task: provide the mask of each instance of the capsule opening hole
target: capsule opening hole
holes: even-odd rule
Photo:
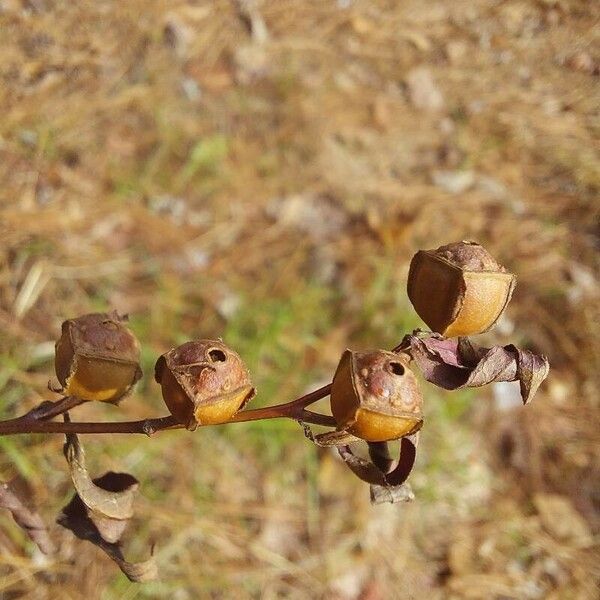
[[[405,373],[405,369],[403,365],[401,363],[397,362],[390,362],[389,364],[389,368],[392,373],[396,375],[401,376]]]
[[[212,362],[225,362],[227,359],[225,352],[219,349],[211,349],[208,353],[209,357]]]

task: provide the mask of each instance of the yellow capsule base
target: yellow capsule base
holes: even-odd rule
[[[355,418],[355,422],[346,430],[350,433],[366,441],[373,442],[388,441],[400,438],[411,432],[418,425],[419,420],[376,413],[366,409],[360,408],[356,411]]]
[[[465,283],[465,290],[462,304],[456,317],[441,333],[446,337],[466,336],[478,334],[488,330],[495,324],[510,299],[515,278],[509,274],[468,272],[463,275]]]
[[[82,357],[78,357],[76,367],[66,382],[65,390],[66,394],[88,401],[105,401],[109,402],[118,399],[127,393],[135,380],[136,366],[131,364],[118,363],[97,359]]]
[[[253,388],[251,386],[247,386],[229,394],[225,395],[217,401],[209,404],[205,404],[197,406],[194,412],[194,416],[199,424],[211,424],[209,425],[224,423],[230,420],[237,412],[252,392]]]

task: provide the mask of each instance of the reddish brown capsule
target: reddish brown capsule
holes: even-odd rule
[[[55,344],[55,369],[57,377],[63,388],[64,393],[85,400],[116,402],[128,394],[142,374],[139,364],[140,349],[139,342],[131,331],[124,325],[123,320],[117,313],[93,313],[63,322],[61,338]]]
[[[194,429],[198,424],[216,424],[226,422],[252,398],[256,392],[250,380],[249,374],[240,356],[219,340],[198,340],[185,343],[160,356],[155,365],[155,380],[161,384],[163,397],[167,406],[175,418],[190,429]]]
[[[365,440],[372,442],[394,440],[414,432],[422,426],[422,397],[415,376],[408,366],[409,359],[406,355],[393,353],[382,350],[366,353],[360,353],[347,350],[343,354],[334,376],[331,393],[331,410],[339,428]]]
[[[408,295],[417,313],[432,330],[447,337],[466,336],[481,333],[491,328],[503,313],[510,299],[517,279],[502,266],[480,245],[474,242],[464,241],[443,246],[435,250],[418,251],[411,261],[408,280]]]

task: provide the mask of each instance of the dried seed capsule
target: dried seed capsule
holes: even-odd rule
[[[185,343],[160,356],[155,365],[155,380],[161,384],[163,398],[172,415],[181,423],[193,430],[198,424],[216,424],[226,422],[252,398],[256,392],[250,381],[249,373],[239,355],[218,340],[198,340]]]
[[[517,279],[502,266],[480,245],[474,242],[465,241],[442,246],[435,250],[418,251],[411,261],[408,280],[408,295],[417,313],[430,328],[446,337],[465,336],[481,333],[491,328],[503,313],[510,299]]]
[[[366,353],[360,353],[347,350],[343,354],[334,376],[330,399],[332,412],[339,428],[370,442],[385,441],[399,438],[418,430],[422,424],[422,397],[415,376],[408,366],[408,356],[401,354],[396,354],[382,350]]]
[[[142,373],[139,364],[140,349],[139,342],[131,331],[124,325],[123,320],[117,313],[93,313],[63,322],[61,336],[55,346],[55,369],[57,377],[63,387],[64,393],[85,400],[117,402],[129,393],[133,386],[140,378]]]

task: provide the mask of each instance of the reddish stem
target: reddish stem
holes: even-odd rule
[[[75,407],[87,401],[72,396],[66,396],[55,402],[47,401],[43,402],[22,416],[0,422],[0,427],[16,427],[20,424],[48,420],[65,413]]]
[[[22,417],[5,421],[0,421],[0,435],[39,433],[78,433],[82,434],[103,433],[139,433],[149,435],[162,430],[184,427],[171,416],[134,421],[114,422],[45,422],[31,417],[35,410]],[[274,406],[244,411],[236,414],[228,423],[235,422],[244,422],[277,418],[288,418],[318,425],[335,426],[336,422],[333,417],[308,411],[305,407],[330,394],[331,385],[327,385],[290,402]],[[46,419],[48,414],[55,416],[63,413],[67,410],[66,406],[77,405],[74,399],[65,398],[51,406],[44,414]]]
[[[41,404],[21,417],[22,419],[49,420],[64,413],[86,402],[86,401],[73,396],[67,396],[55,402],[45,402]]]
[[[309,411],[305,410],[307,406],[329,395],[331,391],[331,383],[287,403],[256,409],[242,411],[238,413],[232,418],[230,422],[242,422],[285,417],[317,424],[336,425],[335,420],[331,417],[324,415],[318,415]],[[327,423],[318,423],[308,420],[314,417],[327,417]]]
[[[16,419],[11,421],[0,422],[0,435],[39,433],[79,433],[83,434],[102,433],[143,433],[149,435],[163,429],[181,427],[172,416],[136,421],[112,422],[57,422],[29,421]]]

